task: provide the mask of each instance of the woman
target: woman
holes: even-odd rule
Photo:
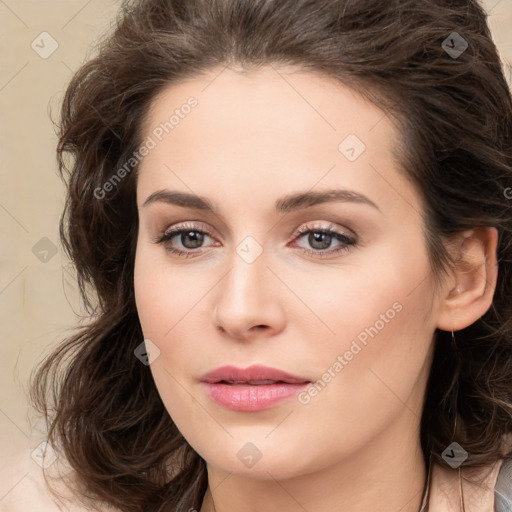
[[[314,0],[142,0],[125,4],[115,32],[73,78],[64,101],[58,151],[62,173],[69,173],[68,199],[61,225],[62,241],[76,265],[80,287],[93,319],[46,360],[34,379],[33,397],[50,422],[48,439],[69,466],[77,498],[120,511],[316,511],[511,511],[512,351],[512,200],[512,101],[482,9],[474,0]]]

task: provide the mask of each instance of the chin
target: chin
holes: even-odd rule
[[[206,446],[198,446],[196,450],[209,465],[219,468],[225,472],[235,475],[265,480],[280,479],[286,479],[310,472],[315,467],[319,469],[325,464],[329,456],[329,447],[325,447],[325,453],[315,456],[304,451],[309,444],[303,440],[306,438],[302,434],[297,442],[292,442],[291,438],[287,444],[278,439],[271,440],[271,429],[265,428],[263,434],[261,428],[254,429],[252,437],[246,428],[243,436],[237,435],[233,428],[229,430],[235,437],[227,439],[215,439]]]

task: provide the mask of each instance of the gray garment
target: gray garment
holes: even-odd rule
[[[495,512],[512,512],[512,457],[504,460],[499,473],[496,484],[494,493],[495,497]]]
[[[504,460],[500,469],[496,483],[494,493],[494,502],[495,500],[494,512],[512,512],[512,456]],[[427,476],[427,482],[421,506],[419,512],[428,512],[428,499],[430,484],[431,470],[429,469]]]

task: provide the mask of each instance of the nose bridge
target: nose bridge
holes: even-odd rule
[[[234,249],[231,261],[231,270],[227,277],[222,296],[232,302],[229,307],[235,310],[237,306],[241,312],[250,308],[256,306],[257,302],[262,299],[261,294],[265,292],[266,287],[263,282],[269,277],[270,271],[266,268],[267,260],[263,247],[253,236],[249,235],[244,238]]]
[[[275,326],[278,319],[279,307],[273,303],[275,299],[275,285],[269,281],[275,278],[267,267],[268,261],[267,252],[255,237],[248,235],[234,249],[230,263],[230,270],[221,284],[220,291],[217,297],[216,312],[216,323],[221,325],[224,329],[240,336],[251,327],[258,325]]]

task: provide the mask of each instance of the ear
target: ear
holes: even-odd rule
[[[491,305],[496,286],[498,269],[497,256],[498,233],[495,227],[483,227],[472,229],[463,233],[457,237],[456,246],[457,250],[456,263],[450,283],[440,300],[437,324],[437,328],[448,331],[462,329],[472,324],[486,313]]]

